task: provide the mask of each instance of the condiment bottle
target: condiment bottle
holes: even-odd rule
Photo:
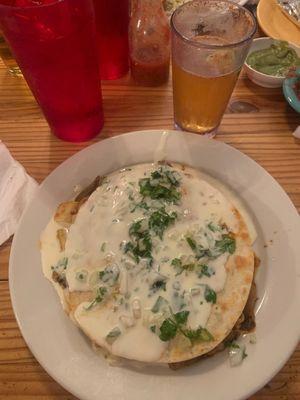
[[[129,29],[130,60],[132,77],[137,84],[145,86],[157,86],[167,82],[169,75],[170,53],[170,31],[168,19],[163,9],[162,0],[135,0],[132,5],[132,14]]]

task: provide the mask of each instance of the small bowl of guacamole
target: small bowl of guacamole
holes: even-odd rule
[[[245,62],[245,68],[248,78],[260,86],[271,88],[281,87],[286,76],[291,68],[300,67],[300,47],[287,42],[264,37],[262,38],[254,39]]]

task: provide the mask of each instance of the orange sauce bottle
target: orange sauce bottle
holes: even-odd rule
[[[170,32],[168,19],[164,11],[161,0],[135,0],[132,7],[132,14],[129,29],[130,57],[131,73],[133,80],[138,84],[144,86],[158,86],[168,81],[169,76],[170,54]]]

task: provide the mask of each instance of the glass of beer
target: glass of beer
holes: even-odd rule
[[[256,30],[256,20],[249,11],[233,2],[220,0],[198,0],[186,3],[177,9],[173,14],[171,19],[172,37],[173,100],[174,104],[174,117],[176,126],[184,130],[206,135],[211,137],[215,135],[224,113]]]

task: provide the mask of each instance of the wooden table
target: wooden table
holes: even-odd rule
[[[164,128],[173,128],[172,103],[172,89],[170,84],[163,87],[147,89],[134,86],[128,77],[116,82],[103,84],[103,91],[105,111],[105,126],[99,137],[89,143],[77,144],[63,142],[53,137],[36,103],[23,79],[10,76],[0,60],[0,138],[7,146],[15,158],[20,161],[31,175],[40,182],[64,160],[90,144],[111,136],[134,130]],[[300,117],[285,102],[280,89],[265,89],[252,84],[242,72],[216,139],[231,144],[254,159],[273,175],[288,193],[296,207],[300,210],[300,142],[293,138],[292,132],[300,122]],[[18,328],[11,305],[8,287],[8,262],[11,240],[0,246],[0,399],[13,400],[68,400],[76,398],[68,393],[47,374],[35,359],[26,345]],[[300,400],[300,345],[283,369],[261,390],[250,400]]]

